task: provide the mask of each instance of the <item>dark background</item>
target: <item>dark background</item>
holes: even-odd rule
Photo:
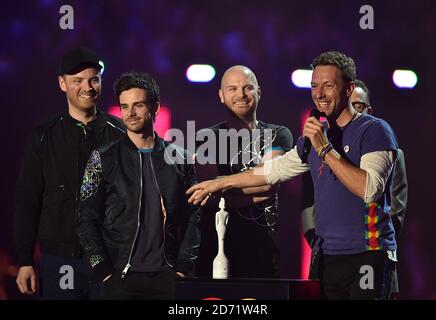
[[[66,110],[65,96],[57,86],[57,69],[61,55],[70,48],[80,45],[92,47],[102,56],[106,67],[103,77],[103,97],[99,107],[104,109],[116,103],[111,88],[114,81],[122,72],[133,70],[150,72],[161,86],[162,103],[172,109],[172,126],[185,131],[187,120],[195,120],[197,129],[222,121],[226,113],[217,96],[221,74],[231,65],[242,64],[249,66],[255,72],[262,87],[262,98],[258,111],[258,120],[288,126],[296,138],[300,135],[300,115],[312,105],[310,90],[296,88],[290,84],[290,74],[296,68],[308,68],[313,58],[325,50],[339,50],[353,57],[357,65],[357,76],[369,85],[376,115],[387,120],[395,130],[406,157],[409,187],[409,201],[405,226],[399,246],[400,299],[436,299],[436,248],[434,220],[435,163],[434,98],[436,67],[434,62],[436,23],[436,4],[432,1],[229,1],[60,1],[50,0],[28,1],[18,0],[0,4],[0,99],[2,112],[1,151],[2,177],[1,181],[0,258],[2,280],[8,256],[12,258],[12,225],[14,210],[15,182],[25,140],[31,127],[50,116]],[[281,227],[278,239],[282,254],[281,277],[286,278],[300,278],[300,187],[297,179],[283,185],[280,191]],[[213,64],[218,75],[208,84],[192,84],[185,79],[186,68],[193,63]],[[398,68],[413,69],[418,75],[418,85],[412,90],[400,90],[392,83],[392,71]],[[361,30],[359,7],[370,3],[374,7],[375,30]],[[59,9],[65,3],[74,8],[74,30],[61,30]],[[10,285],[9,298],[17,297],[14,285]],[[6,278],[6,282],[13,283],[12,279]]]

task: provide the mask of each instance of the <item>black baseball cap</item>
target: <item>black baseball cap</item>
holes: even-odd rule
[[[69,51],[63,55],[61,62],[59,71],[60,75],[67,74],[75,74],[86,68],[92,67],[101,70],[102,67],[99,63],[100,59],[95,51],[84,47],[79,47]]]

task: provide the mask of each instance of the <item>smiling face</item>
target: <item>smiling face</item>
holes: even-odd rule
[[[312,76],[312,98],[318,110],[325,113],[329,117],[338,117],[344,109],[348,107],[350,95],[354,88],[354,82],[350,81],[344,81],[342,71],[334,65],[319,65],[315,67]]]
[[[260,97],[260,88],[254,75],[248,68],[240,67],[233,67],[226,71],[221,82],[221,88],[219,91],[219,95],[221,103],[225,104],[229,111],[236,115],[239,119],[245,119],[252,116],[256,111]]]
[[[371,114],[373,113],[372,108],[369,104],[369,100],[368,95],[364,90],[364,89],[360,87],[356,87],[353,91],[351,97],[351,103],[357,112]]]
[[[76,74],[59,76],[58,80],[61,90],[65,92],[67,96],[68,104],[69,108],[73,108],[79,111],[88,111],[93,108],[95,108],[101,92],[101,79],[100,72],[94,68],[86,68]]]
[[[153,122],[156,114],[159,108],[159,102],[154,106],[151,105],[148,99],[146,91],[143,89],[137,88],[134,88],[121,92],[119,99],[123,122],[129,132],[140,133],[153,128]]]

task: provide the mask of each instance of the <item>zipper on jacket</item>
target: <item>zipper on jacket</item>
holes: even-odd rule
[[[162,206],[164,207],[163,209],[167,212],[168,212],[165,207],[163,202],[163,198],[157,182],[157,180],[153,164],[152,158],[150,155],[150,162],[154,179],[155,184],[161,199],[162,199]],[[165,250],[165,242],[166,238],[165,236],[165,232],[166,216],[163,223],[163,247],[162,252],[163,250],[163,255],[164,259],[168,266],[173,267],[174,267],[173,265],[169,263],[166,257]]]
[[[87,133],[86,128],[84,124],[80,122],[79,122],[75,124],[82,129],[83,135],[83,144],[84,148],[86,148],[87,138]],[[80,155],[81,155],[79,152],[79,156],[77,157],[76,166],[76,170],[78,174],[79,172],[79,162],[81,162]],[[76,208],[79,200],[79,192],[76,187],[75,194]],[[79,189],[80,191],[80,187],[83,182],[82,178],[83,174],[81,176],[79,173]],[[82,142],[80,142],[78,147],[79,151],[82,144]],[[86,171],[87,158],[85,161],[85,169]],[[82,159],[84,157],[83,153],[82,155]]]
[[[142,160],[142,155],[138,152],[139,153],[140,165],[141,172],[140,177],[140,182],[139,203],[137,218],[137,226],[135,234],[130,251],[127,264],[123,270],[121,275],[121,279],[124,279],[127,273],[131,266],[130,262],[135,244],[139,231],[140,223],[140,219],[141,201],[143,190],[142,192],[143,187]]]

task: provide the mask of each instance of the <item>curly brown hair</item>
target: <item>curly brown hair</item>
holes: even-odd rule
[[[343,79],[346,81],[355,81],[356,77],[356,68],[355,63],[353,59],[340,52],[334,51],[327,51],[329,52],[324,52],[317,56],[313,61],[311,65],[314,70],[316,66],[323,65],[331,65],[335,66],[341,70],[343,75]]]
[[[153,106],[160,101],[160,90],[158,85],[156,82],[149,74],[140,72],[129,72],[121,75],[121,77],[113,84],[114,92],[118,100],[122,92],[135,88],[143,89],[146,91],[150,104]]]

